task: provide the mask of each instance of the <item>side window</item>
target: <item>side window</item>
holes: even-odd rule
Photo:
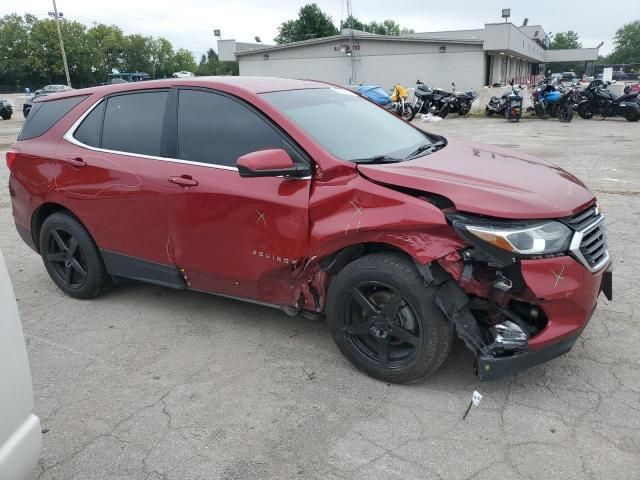
[[[34,103],[31,110],[19,135],[17,140],[26,140],[38,137],[44,134],[69,112],[87,97],[86,95]]]
[[[253,111],[239,102],[219,94],[193,90],[181,90],[179,94],[178,107],[178,155],[181,159],[234,167],[238,157],[254,151],[272,148],[286,148],[284,139],[278,131]],[[291,155],[291,150],[287,149]]]
[[[102,133],[101,148],[117,151],[157,156],[161,154],[162,127],[168,91],[157,91],[155,92],[147,92],[133,93],[109,97],[106,103]]]
[[[104,100],[92,110],[82,122],[74,134],[74,138],[86,145],[96,147],[100,147],[100,142],[102,123],[106,102]]]

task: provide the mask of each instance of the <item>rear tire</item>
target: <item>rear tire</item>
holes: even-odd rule
[[[7,114],[9,115],[4,115],[2,116],[3,120],[10,120],[12,116],[11,114]]]
[[[112,280],[106,271],[100,252],[86,229],[73,217],[67,213],[57,212],[46,218],[41,228],[39,241],[40,251],[45,267],[51,278],[58,287],[69,296],[81,299],[95,298],[105,292],[112,286]]]
[[[453,336],[453,325],[444,316],[435,301],[436,288],[425,287],[423,279],[412,262],[402,254],[388,253],[377,253],[358,258],[346,266],[331,282],[327,299],[327,319],[330,331],[339,349],[355,367],[377,379],[395,383],[409,383],[418,381],[436,371],[446,358],[450,350]]]
[[[593,112],[591,112],[587,104],[579,104],[577,108],[577,112],[580,117],[586,120],[590,119],[594,116]]]

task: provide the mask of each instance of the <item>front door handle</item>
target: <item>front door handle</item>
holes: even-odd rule
[[[187,175],[183,175],[178,177],[174,176],[169,178],[168,181],[171,183],[178,185],[182,187],[189,187],[196,186],[198,185],[198,181]]]
[[[77,167],[85,167],[87,164],[83,159],[79,157],[74,157],[76,158],[71,158],[67,159],[67,162],[71,164],[72,166]]]

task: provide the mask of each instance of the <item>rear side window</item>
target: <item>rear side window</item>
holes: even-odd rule
[[[160,156],[161,150],[162,127],[167,96],[167,91],[157,91],[155,92],[143,92],[116,96],[108,98],[105,108],[101,147],[105,149],[123,152]]]
[[[38,137],[44,134],[75,107],[88,96],[77,96],[75,97],[65,98],[57,100],[52,100],[44,102],[34,102],[33,106],[27,118],[20,134],[17,140],[26,140]]]
[[[83,144],[95,147],[100,147],[100,143],[102,123],[106,102],[103,101],[89,113],[89,114],[82,122],[76,131],[74,137]]]
[[[239,156],[255,151],[270,148],[286,148],[285,142],[279,132],[257,114],[239,102],[219,94],[194,90],[183,90],[179,92],[178,115],[178,155],[180,159],[234,167]]]

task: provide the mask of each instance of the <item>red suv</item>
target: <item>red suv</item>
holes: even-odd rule
[[[338,347],[355,366],[377,378],[394,382],[414,382],[434,372],[448,355],[455,332],[476,355],[476,372],[481,379],[496,378],[543,362],[569,351],[589,320],[601,291],[611,298],[611,271],[603,218],[593,195],[575,176],[532,156],[493,146],[448,140],[421,130],[350,91],[322,83],[283,79],[230,77],[177,79],[93,88],[48,96],[35,103],[15,146],[7,153],[14,218],[19,235],[40,255],[51,278],[66,294],[89,299],[107,291],[119,276],[179,289],[192,289],[256,302],[316,318],[324,314]]]

